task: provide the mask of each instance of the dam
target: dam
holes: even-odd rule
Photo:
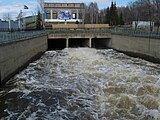
[[[28,67],[12,78],[6,83],[6,88],[1,88],[0,95],[1,99],[0,104],[0,119],[35,119],[73,120],[159,120],[160,116],[159,108],[160,106],[160,86],[160,76],[159,72],[160,66],[159,64],[154,64],[138,58],[133,58],[117,52],[111,49],[105,50],[99,50],[91,48],[66,48],[66,49],[55,51],[47,51],[37,61],[30,63]]]
[[[144,59],[130,57],[117,51],[138,53],[141,54],[159,59],[158,48],[159,40],[155,38],[150,39],[141,37],[127,36],[116,34],[112,34],[108,32],[104,33],[86,33],[86,37],[82,34],[83,38],[78,37],[79,33],[72,37],[73,34],[60,33],[56,32],[57,33],[50,32],[46,34],[41,33],[36,36],[19,40],[1,44],[0,48],[1,58],[0,68],[1,74],[1,81],[7,76],[6,85],[0,88],[0,119],[41,119],[48,120],[46,119],[63,120],[160,120],[160,77],[159,73],[160,65],[143,60]],[[8,75],[15,71],[15,67],[19,72],[17,75]],[[113,49],[95,49],[102,46],[111,48]],[[27,67],[21,71],[20,68],[25,63]],[[97,34],[103,34],[105,38],[99,38]],[[59,45],[57,49],[52,43]],[[62,41],[60,45],[58,40]],[[77,43],[76,44],[76,40],[81,42]],[[59,50],[60,47],[63,50]],[[35,61],[38,57],[39,59]]]
[[[99,48],[103,46],[105,49],[108,45],[106,44],[111,37],[111,33],[101,32],[86,30],[88,31],[75,31],[71,30],[63,31],[55,31],[51,30],[53,31],[42,31],[32,32],[12,33],[7,35],[5,34],[0,36],[1,38],[2,36],[2,41],[0,45],[0,83],[3,84],[12,76],[29,63],[42,55],[46,50],[61,49],[67,48],[70,47],[98,47],[98,46],[95,41],[100,41],[104,44],[99,44]],[[6,36],[6,42],[5,39],[4,39]]]
[[[65,31],[61,30],[63,31],[55,31],[52,33],[48,35],[48,49],[56,48],[56,46],[58,46],[62,48],[75,47],[87,47],[91,48],[96,47],[94,48],[98,47],[98,45],[105,48],[107,47],[107,43],[110,38],[111,40],[111,33],[110,33],[103,31],[99,32],[92,30],[80,30],[74,31],[76,30],[69,30]],[[100,43],[98,44],[95,43],[98,42]],[[101,44],[100,44],[101,41],[103,43]]]
[[[149,35],[148,33],[144,34],[145,36],[139,36],[140,31],[130,31],[128,35],[128,31],[112,32],[112,30],[108,29],[97,29],[99,30],[93,29],[63,29],[65,30],[61,30],[37,31],[24,32],[16,33],[4,34],[0,34],[1,41],[0,46],[0,78],[1,84],[5,83],[6,81],[26,66],[32,61],[36,60],[39,57],[47,50],[55,50],[67,48],[84,47],[95,48],[99,48],[104,49],[109,48],[114,49],[118,51],[123,52],[127,54],[135,57],[139,57],[150,61],[160,63],[160,55],[159,50],[160,40],[159,42],[160,35],[146,36]]]

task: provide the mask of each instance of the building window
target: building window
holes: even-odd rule
[[[72,19],[76,19],[77,18],[77,14],[75,13],[72,14]]]
[[[51,14],[50,13],[46,13],[46,17],[47,19],[51,19]]]
[[[53,13],[53,19],[57,19],[57,13]]]
[[[79,14],[79,19],[82,19],[83,16],[81,12]]]
[[[59,7],[63,5],[61,4],[56,4],[55,6]]]

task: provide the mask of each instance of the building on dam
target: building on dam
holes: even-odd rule
[[[84,3],[49,3],[45,2],[44,5],[44,15],[45,27],[48,28],[52,27],[52,24],[65,24],[70,23],[70,24],[74,23],[72,24],[79,23],[83,23],[84,19]]]

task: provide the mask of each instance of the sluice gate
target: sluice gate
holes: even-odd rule
[[[88,33],[84,33],[84,30],[82,33],[78,32],[77,34],[77,32],[65,33],[50,33],[48,36],[48,50],[59,49],[69,48],[80,47],[98,48],[105,48],[107,47],[107,43],[109,43],[109,41],[111,38],[111,34],[109,33],[100,33],[94,32]]]

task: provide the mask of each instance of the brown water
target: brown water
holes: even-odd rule
[[[0,95],[0,118],[6,120],[45,120],[160,120],[160,65],[151,63],[137,58],[132,58],[112,50],[100,50],[85,48],[74,48],[70,49],[65,49],[61,51],[48,51],[38,60],[30,64],[27,68],[10,80],[4,88],[1,88]]]

